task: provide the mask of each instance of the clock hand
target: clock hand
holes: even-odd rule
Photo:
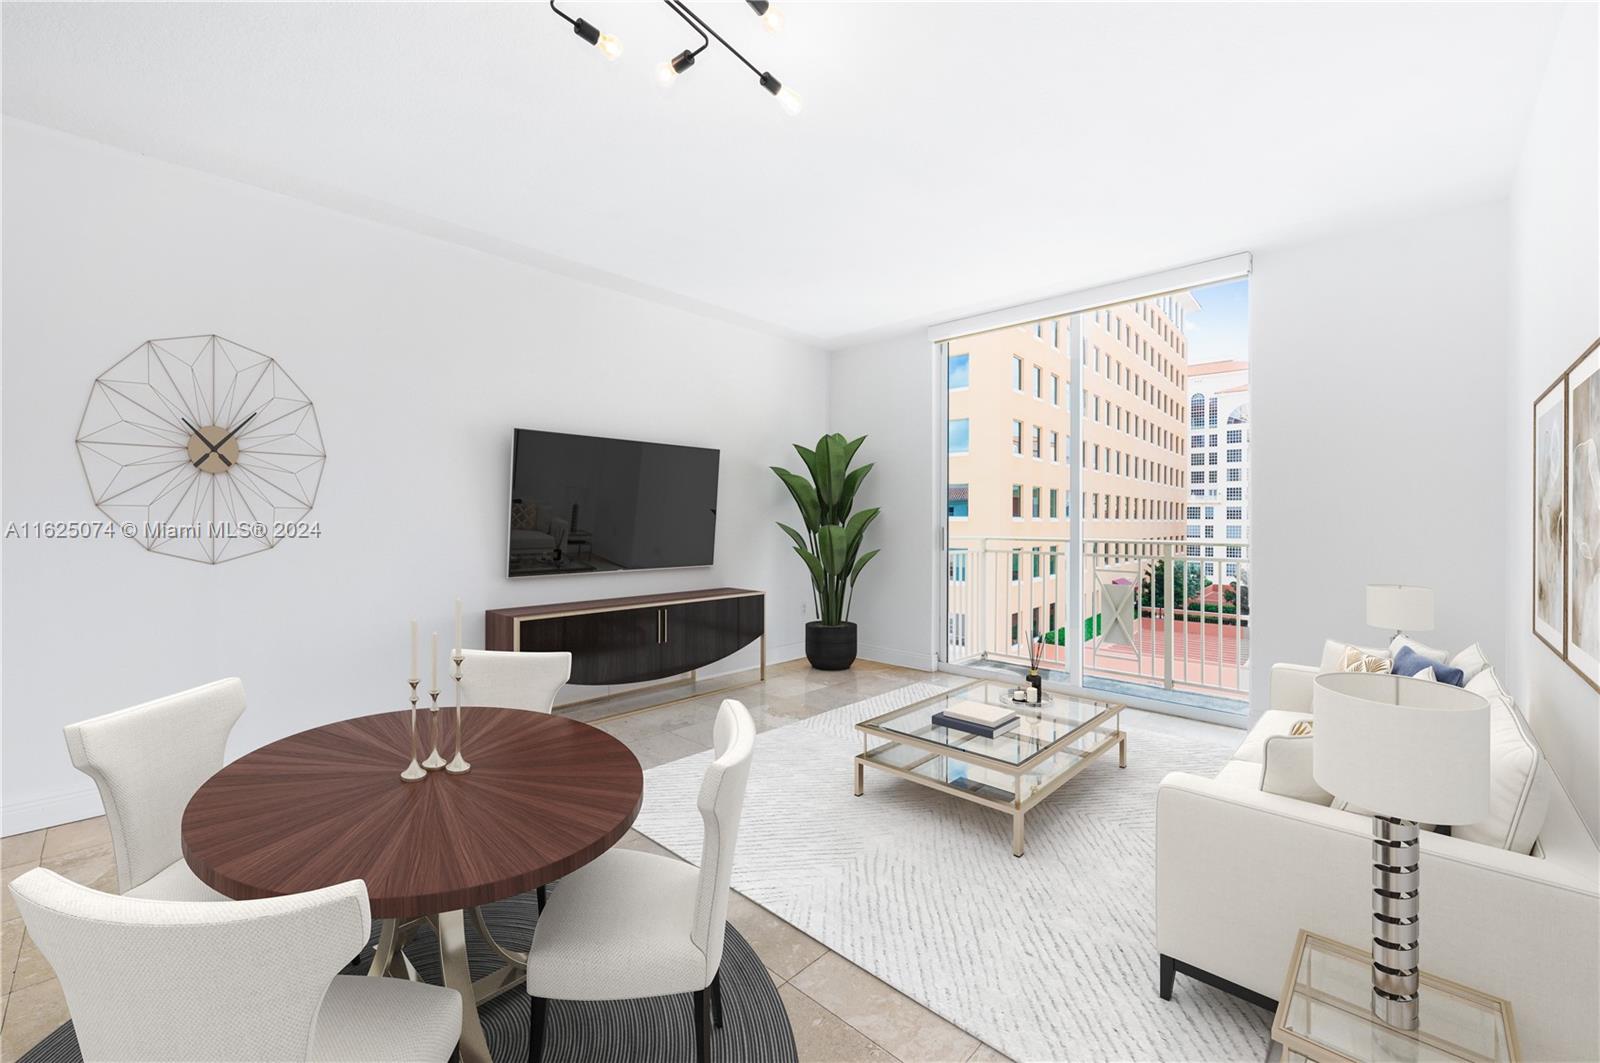
[[[204,445],[208,447],[210,452],[193,461],[192,465],[197,468],[213,454],[221,460],[225,466],[231,467],[233,464],[219,449],[233,433],[214,444],[202,433],[185,418],[180,418],[191,431],[195,437],[200,439]]]
[[[225,444],[254,419],[258,415],[259,411],[252,413],[219,441],[217,445],[219,447]]]

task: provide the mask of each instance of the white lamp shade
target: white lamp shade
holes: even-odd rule
[[[1401,585],[1366,585],[1366,621],[1369,626],[1398,631],[1429,631],[1434,626],[1434,598],[1431,588]]]
[[[1471,824],[1487,818],[1489,808],[1489,703],[1483,698],[1456,686],[1386,674],[1364,673],[1327,673],[1314,677],[1313,710],[1314,715],[1313,774],[1318,785],[1336,797],[1379,814],[1431,824]]]

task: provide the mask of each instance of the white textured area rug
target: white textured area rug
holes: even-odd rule
[[[1214,774],[1237,743],[1230,736],[1130,731],[1128,768],[1107,753],[1027,815],[1026,856],[1011,856],[1009,817],[869,768],[864,797],[852,796],[853,756],[862,749],[855,723],[940,691],[927,683],[913,685],[758,735],[733,876],[733,887],[846,958],[1016,1060],[1258,1060],[1265,1054],[1270,1015],[1192,980],[1182,978],[1171,1002],[1158,999],[1154,915],[1154,814],[1157,782],[1170,771]],[[699,862],[703,828],[694,802],[710,752],[653,768],[646,774],[645,801],[635,828],[691,862]]]

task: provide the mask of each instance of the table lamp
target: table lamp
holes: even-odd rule
[[[1481,821],[1489,812],[1489,704],[1482,697],[1452,685],[1379,673],[1328,673],[1314,677],[1313,775],[1318,785],[1341,800],[1373,811],[1372,1011],[1382,1021],[1400,1030],[1416,1030],[1419,1022],[1419,822],[1456,826]]]
[[[1423,587],[1387,584],[1366,585],[1366,622],[1369,626],[1394,630],[1397,636],[1409,631],[1429,631],[1434,626],[1434,602],[1432,589]]]

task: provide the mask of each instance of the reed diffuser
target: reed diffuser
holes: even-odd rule
[[[1030,692],[1028,697],[1030,704],[1039,704],[1043,702],[1042,679],[1039,669],[1039,662],[1042,654],[1043,638],[1036,632],[1029,641],[1029,668],[1026,679]]]

